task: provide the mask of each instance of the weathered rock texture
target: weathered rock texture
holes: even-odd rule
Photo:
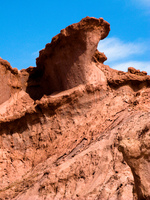
[[[109,24],[102,19],[98,19],[87,17],[79,22],[68,27],[59,34],[53,38],[51,43],[46,45],[37,59],[37,68],[31,67],[25,70],[12,69],[8,62],[0,59],[0,165],[0,199],[28,200],[73,199],[83,200],[84,199],[135,200],[150,199],[150,77],[144,72],[138,71],[130,67],[127,73],[121,71],[113,70],[102,63],[107,59],[105,55],[96,50],[99,40],[105,38],[109,32]]]
[[[45,49],[41,50],[37,61],[37,68],[43,72],[43,76],[42,80],[43,90],[47,85],[47,93],[53,92],[60,91],[72,88],[81,84],[85,84],[89,82],[96,83],[99,78],[99,82],[103,82],[103,76],[101,72],[97,67],[95,63],[91,63],[92,58],[96,50],[98,44],[100,40],[105,38],[108,34],[110,30],[110,26],[108,22],[104,21],[102,18],[98,19],[94,18],[86,17],[78,23],[69,26],[61,31],[61,33],[52,38],[52,42],[46,45]]]

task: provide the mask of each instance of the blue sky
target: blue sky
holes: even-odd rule
[[[8,0],[4,0],[0,2],[0,57],[9,61],[12,67],[16,67],[19,69],[26,68],[30,66],[35,66],[35,58],[38,57],[38,52],[45,47],[45,44],[51,42],[51,38],[60,32],[60,30],[73,23],[79,22],[83,18],[87,16],[95,17],[97,18],[102,17],[110,23],[111,29],[109,36],[100,42],[98,46],[99,51],[104,52],[109,59],[104,63],[114,68],[126,71],[128,67],[132,66],[141,70],[146,70],[150,75],[150,4],[150,0],[95,0],[90,1],[80,0],[71,1],[67,0],[62,1],[54,0],[56,1],[45,0],[41,1],[37,0],[21,0],[23,1],[16,0],[12,1]]]

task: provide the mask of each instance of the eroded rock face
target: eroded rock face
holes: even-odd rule
[[[91,62],[97,48],[97,46],[100,40],[105,38],[108,34],[110,30],[110,26],[108,22],[105,21],[101,18],[99,19],[87,17],[83,19],[78,23],[73,24],[62,30],[60,34],[56,35],[52,40],[52,42],[46,45],[45,49],[41,50],[38,58],[37,59],[37,68],[43,71],[42,85],[45,90],[47,87],[47,93],[52,92],[50,93],[57,91],[61,91],[72,88],[81,84],[85,84],[89,82],[94,83],[98,81],[104,83],[105,79],[101,71],[97,69],[96,65]]]
[[[150,158],[150,76],[130,68],[127,73],[121,71],[113,70],[102,63],[107,59],[105,55],[96,50],[99,40],[107,36],[109,29],[109,24],[102,19],[91,18],[87,17],[80,22],[72,25],[61,31],[62,32],[53,38],[51,43],[46,45],[45,49],[41,51],[38,59],[36,68],[32,67],[20,71],[11,68],[10,64],[6,61],[0,59],[0,80],[2,84],[0,86],[1,91],[0,108],[0,199],[30,200],[31,199],[41,200],[60,199],[94,199],[125,200],[150,199]]]
[[[136,74],[142,76],[148,75],[147,74],[147,72],[138,70],[132,67],[129,67],[128,69],[128,73],[129,72],[133,74]]]
[[[17,90],[21,89],[21,85],[20,81],[18,77],[18,70],[16,69],[12,69],[12,66],[11,68],[10,63],[5,60],[4,61],[1,57],[0,59],[0,104],[4,102],[10,98]]]
[[[141,113],[139,116],[137,120],[136,121],[136,127],[133,125],[134,121],[129,123],[129,127],[125,130],[126,133],[124,134],[119,146],[119,149],[123,154],[125,160],[130,167],[132,171],[134,177],[135,187],[136,192],[138,195],[138,199],[150,199],[150,113],[142,113],[143,116],[141,120]],[[131,128],[131,126],[133,127],[135,128]]]

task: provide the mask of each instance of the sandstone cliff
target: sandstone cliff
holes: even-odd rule
[[[37,67],[31,67],[20,71],[13,69],[7,61],[0,59],[0,171],[0,199],[29,200],[71,199],[118,200],[138,200],[150,199],[150,76],[145,72],[141,72],[133,68],[129,68],[127,73],[111,69],[109,66],[103,64],[106,59],[105,53],[100,53],[97,49],[98,42],[106,37],[110,30],[109,23],[101,19],[86,17],[79,22],[64,29],[56,36],[52,40],[39,54],[37,61]]]

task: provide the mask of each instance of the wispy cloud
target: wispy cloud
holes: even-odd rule
[[[32,53],[32,56],[37,57],[39,56],[39,50],[37,51]]]
[[[143,10],[144,12],[143,11],[144,15],[150,15],[150,0],[131,0],[131,1],[133,4],[133,6],[138,8],[139,9]]]
[[[145,6],[148,7],[146,6],[150,7],[150,0],[133,0],[133,3],[134,1],[137,5],[137,2],[140,6],[143,5],[141,6]]]
[[[115,64],[111,67],[118,70],[127,71],[128,67],[133,67],[137,69],[139,69],[143,71],[146,71],[150,76],[150,61],[146,62],[146,61],[144,62],[134,61],[130,61],[128,62],[124,62],[119,64]]]
[[[144,58],[143,54],[146,54],[149,49],[147,44],[143,42],[124,42],[117,38],[111,37],[113,38],[107,38],[104,40],[100,41],[98,48],[100,52],[104,52],[108,59],[107,58],[106,64],[113,68],[124,71],[127,71],[128,67],[136,67],[134,68],[139,69],[142,71],[147,71],[149,75],[150,73],[150,61],[144,60]],[[138,60],[141,58],[143,60]]]
[[[117,38],[111,37],[113,38],[107,38],[104,40],[100,41],[99,45],[98,46],[99,51],[103,51],[107,57],[108,59],[108,61],[116,61],[120,60],[124,58],[130,58],[128,57],[132,55],[143,54],[145,52],[146,48],[144,44],[145,43],[126,43]]]

